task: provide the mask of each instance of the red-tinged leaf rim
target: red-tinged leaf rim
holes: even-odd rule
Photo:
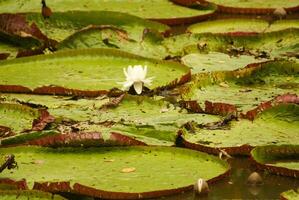
[[[0,178],[0,184],[3,184],[16,186],[17,189],[22,190],[28,190],[28,186],[26,180],[24,179],[17,181],[7,178]]]
[[[70,185],[70,182],[46,182],[38,183],[40,182],[35,182],[33,188],[34,190],[38,190],[48,192],[54,193],[63,192],[71,192],[73,191]]]
[[[236,147],[226,147],[216,148],[194,143],[190,142],[183,138],[183,143],[184,147],[195,150],[208,153],[210,154],[219,155],[223,151],[229,154],[230,155],[249,155],[251,151],[254,147],[250,145],[246,144]]]
[[[30,91],[29,93],[47,95],[52,95],[71,96],[79,96],[92,97],[96,97],[105,95],[109,93],[109,91],[102,90],[96,91],[91,91],[74,89],[70,89],[58,86],[42,86],[44,87],[39,87],[33,90],[29,90],[31,89],[25,87],[24,86],[25,90],[22,89],[17,91],[17,93],[28,93],[28,92],[25,91]],[[2,86],[3,87],[5,91],[6,86],[2,85],[0,85],[0,90],[2,90]]]
[[[61,133],[54,131],[48,131],[42,130],[44,131],[34,131],[26,133],[16,135],[10,136],[12,137],[7,137],[0,140],[0,146],[7,147],[11,147],[16,146],[20,144],[29,145],[29,141],[33,141],[55,135],[59,135]]]
[[[198,2],[200,1],[196,0],[170,0],[173,2],[179,5],[185,6],[189,6],[198,5]]]
[[[269,101],[265,102],[263,102],[258,106],[254,109],[249,111],[244,114],[241,114],[241,117],[246,119],[253,120],[261,113],[266,110],[278,105],[283,104],[293,103],[294,104],[299,104],[299,97],[295,94],[282,94],[284,95],[280,95]]]
[[[198,102],[194,100],[184,101],[186,100],[181,100],[180,102],[179,100],[179,105],[183,108],[189,111],[189,112],[196,113],[204,113],[204,111],[198,103]]]
[[[118,146],[147,146],[146,143],[137,140],[132,137],[124,135],[120,133],[114,132],[109,133],[109,138],[103,137],[103,134],[99,132],[95,132],[63,133],[58,133],[57,132],[50,134],[42,134],[28,135],[27,139],[17,138],[15,135],[14,138],[7,138],[1,142],[1,146],[6,147],[10,147],[26,145],[38,146],[51,147],[79,147],[83,146],[85,147]]]
[[[137,140],[132,137],[128,136],[115,132],[111,132],[111,134],[109,140],[111,142],[116,144],[117,145],[135,146],[137,145],[146,146],[147,146],[147,144],[141,141]]]
[[[225,13],[236,14],[273,14],[273,13],[275,10],[275,8],[260,8],[258,7],[254,8],[250,8],[236,7],[228,6],[220,4],[216,4],[217,6],[217,11]],[[206,0],[171,0],[174,2],[178,4],[186,6],[190,6],[198,4],[202,4],[213,3],[212,1]],[[284,7],[284,8],[287,12],[291,12],[298,11],[299,9],[299,4],[298,6],[290,7]]]
[[[175,86],[180,85],[187,82],[191,79],[191,73],[190,69],[186,66],[176,62],[159,60],[144,57],[124,52],[119,50],[111,49],[89,49],[75,50],[63,51],[52,54],[45,55],[41,55],[11,60],[3,61],[2,66],[6,64],[14,64],[21,63],[25,64],[27,62],[49,59],[61,58],[65,57],[67,58],[71,57],[86,56],[90,57],[95,56],[106,56],[111,58],[116,57],[122,59],[131,59],[136,62],[149,62],[156,65],[159,64],[166,66],[170,66],[174,68],[178,69],[178,74],[170,82],[159,85],[152,89],[153,93],[159,92],[161,90],[174,88]],[[74,96],[95,97],[107,94],[114,88],[109,89],[89,90],[75,89],[54,85],[56,83],[48,83],[47,82],[48,86],[36,86],[35,88],[31,89],[25,86],[19,85],[9,84],[0,84],[0,91],[8,93],[12,92],[15,93],[22,93],[45,94],[50,94],[70,96]],[[160,77],[160,81],[166,82],[165,80]],[[157,79],[157,75],[155,78]]]
[[[290,160],[294,160],[298,159],[299,151],[299,145],[280,145],[278,146],[272,145],[270,146],[262,146],[256,147],[251,151],[250,156],[251,159],[259,169],[267,171],[274,174],[292,177],[297,178],[299,178],[299,168],[296,169],[285,166],[281,166],[281,165],[274,163],[281,161],[286,160],[284,163],[290,162]]]
[[[224,116],[231,114],[237,115],[238,112],[236,106],[231,104],[215,102],[205,101],[205,113]]]
[[[22,50],[18,51],[17,56],[16,54],[16,58],[25,57],[37,55],[44,54],[44,47],[42,47],[37,49],[31,50]]]
[[[120,95],[115,97],[111,97],[109,98],[109,102],[105,103],[102,107],[101,105],[101,109],[113,108],[118,106],[122,101],[125,97],[126,95],[125,93],[121,93]]]
[[[33,189],[48,192],[55,193],[59,193],[64,192],[90,196],[93,197],[108,199],[139,199],[152,198],[181,193],[187,191],[193,190],[193,183],[190,185],[185,183],[180,186],[175,187],[169,187],[169,189],[161,189],[153,190],[147,189],[143,192],[141,191],[124,192],[126,191],[121,192],[110,190],[104,190],[99,187],[97,188],[80,183],[75,180],[73,184],[68,181],[59,181],[55,182],[45,181],[43,182],[39,181],[35,181],[34,184]],[[162,152],[167,151],[175,152],[179,153],[196,155],[196,158],[199,159],[198,156],[203,156],[202,160],[203,159],[212,162],[212,163],[217,161],[221,167],[216,170],[214,177],[209,175],[210,178],[206,181],[210,184],[213,184],[223,178],[229,176],[231,169],[227,162],[221,160],[213,156],[204,153],[192,151],[187,149],[176,148],[170,147],[124,147],[125,152],[128,152],[136,150],[141,151],[142,155],[145,153],[152,153],[156,151]],[[60,151],[58,148],[54,151]],[[121,149],[117,148],[117,152]],[[106,163],[114,163],[113,161]],[[33,148],[31,147],[24,147],[27,148]],[[135,170],[138,171],[138,168]],[[55,150],[53,149],[51,152]],[[20,149],[16,150],[19,151]],[[86,150],[83,151],[86,152]]]
[[[7,59],[10,55],[10,53],[0,53],[0,60],[4,60]]]

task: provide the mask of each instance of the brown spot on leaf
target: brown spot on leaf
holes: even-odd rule
[[[123,173],[130,173],[136,171],[136,168],[132,167],[128,167],[130,168],[124,168],[120,171]]]

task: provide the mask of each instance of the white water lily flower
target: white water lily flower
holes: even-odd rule
[[[129,88],[133,85],[134,88],[137,94],[141,94],[143,86],[146,85],[150,86],[152,82],[153,77],[147,78],[146,79],[147,71],[147,66],[137,65],[131,66],[131,65],[126,69],[125,67],[123,70],[126,77],[126,81],[121,83],[122,85],[123,83],[123,87],[125,90],[129,90]]]

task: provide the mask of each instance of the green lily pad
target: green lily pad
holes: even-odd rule
[[[279,146],[263,146],[257,147],[252,150],[251,155],[252,158],[256,163],[259,168],[281,175],[290,176],[297,178],[298,178],[299,172],[299,149],[298,151],[299,147],[298,145],[283,145]]]
[[[173,145],[175,141],[178,129],[187,122],[193,121],[202,124],[218,121],[220,118],[216,116],[198,113],[188,113],[188,111],[178,106],[165,101],[149,98],[127,97],[115,108],[104,110],[98,113],[103,118],[100,120],[105,121],[115,122],[117,123],[110,128],[122,133],[127,134],[150,145]]]
[[[110,26],[100,26],[98,27],[92,27],[79,31],[62,41],[58,46],[58,50],[73,49],[101,48],[112,48],[147,57],[162,59],[168,55],[166,50],[162,44],[163,36],[158,33],[148,29],[144,29],[138,36],[138,40],[135,40],[129,37],[128,33],[126,31]]]
[[[184,99],[188,99],[196,100],[202,107],[206,101],[224,103],[234,105],[240,112],[246,112],[263,102],[268,101],[276,97],[287,93],[296,94],[299,92],[298,84],[299,82],[297,74],[299,67],[298,62],[282,61],[274,61],[257,64],[249,65],[246,67],[235,71],[202,73],[196,74],[196,78],[186,86],[180,89]]]
[[[288,20],[278,20],[273,22],[267,30],[266,28],[266,32],[277,31],[284,30],[282,29],[296,28],[298,29],[299,28],[299,24],[298,20],[294,20],[290,19]]]
[[[188,54],[181,58],[182,63],[186,65],[187,66],[191,67],[191,70],[192,74],[200,73],[201,72],[222,71],[231,71],[242,68],[252,63],[264,62],[268,59],[259,58],[255,58],[254,56],[245,55],[235,56],[229,56],[228,54],[217,52],[210,52],[206,54],[202,53],[194,53]]]
[[[162,61],[140,57],[135,55],[115,50],[107,49],[87,49],[85,50],[67,51],[59,52],[54,54],[31,57],[23,58],[1,62],[0,74],[2,78],[0,82],[1,87],[1,91],[11,92],[11,91],[40,93],[49,94],[57,94],[72,95],[77,94],[89,96],[96,96],[107,93],[107,91],[115,87],[122,87],[118,82],[126,81],[122,70],[129,65],[148,65],[148,77],[155,77],[152,85],[149,89],[154,89],[160,87],[173,86],[184,83],[190,79],[190,71],[186,66],[176,63]],[[20,76],[25,73],[27,76]],[[20,74],[19,77],[15,74]]]
[[[117,107],[105,110],[102,111],[102,115],[105,120],[110,121],[121,122],[125,124],[131,124],[148,126],[155,125],[170,125],[177,128],[181,126],[185,123],[189,121],[194,121],[200,123],[206,123],[216,121],[220,118],[216,116],[194,113],[188,113],[187,109],[182,109],[180,106],[172,104],[166,101],[152,98],[137,97],[129,96],[122,101]]]
[[[246,7],[251,8],[256,8],[256,6],[260,7],[261,8],[277,8],[282,7],[286,8],[289,7],[293,7],[298,6],[298,2],[296,0],[292,0],[285,2],[284,2],[277,0],[271,0],[271,2],[269,1],[261,2],[257,0],[244,1],[240,0],[209,0],[209,2],[212,2],[216,4],[224,6],[246,8]]]
[[[1,98],[3,102],[9,102],[14,103],[19,102],[47,107],[49,112],[57,119],[57,124],[60,121],[73,121],[70,126],[76,127],[81,132],[98,132],[110,135],[110,131],[114,131],[129,136],[150,145],[173,145],[175,141],[178,129],[187,122],[193,121],[199,124],[204,124],[219,121],[221,118],[217,116],[198,113],[190,113],[185,109],[181,108],[179,105],[173,104],[157,97],[153,98],[132,96],[127,96],[115,107],[103,109],[103,106],[108,102],[108,98],[98,99],[83,99],[73,100],[68,97],[43,96],[26,94],[2,94]]]
[[[288,11],[294,11],[299,9],[299,5],[298,1],[294,0],[290,0],[285,2],[278,0],[265,1],[261,2],[257,0],[243,1],[245,0],[204,0],[211,3],[215,3],[220,11],[228,13],[235,13],[248,14],[246,13],[254,14],[258,14],[273,13],[273,11],[277,8],[283,8],[287,10]]]
[[[17,103],[32,105],[38,107],[42,107],[47,108],[48,112],[50,112],[56,119],[61,121],[62,119],[77,121],[86,121],[90,120],[96,122],[100,121],[95,119],[100,119],[99,115],[99,111],[105,104],[109,102],[109,98],[95,99],[80,98],[78,99],[69,97],[61,96],[43,95],[21,94],[14,94],[4,93],[0,95],[0,102]]]
[[[255,55],[259,57],[263,57],[268,55],[274,57],[281,57],[281,54],[288,52],[297,52],[299,47],[298,45],[299,29],[294,28],[284,30],[254,35],[235,35],[215,34],[209,33],[187,34],[182,34],[177,36],[166,38],[163,42],[163,44],[168,50],[171,56],[183,56],[191,53],[206,52],[213,51],[239,55]]]
[[[47,4],[54,12],[77,11],[113,11],[126,13],[138,16],[144,18],[148,18],[158,20],[172,24],[181,19],[185,20],[196,19],[196,18],[212,14],[216,10],[199,10],[183,7],[175,4],[170,1],[166,0],[153,0],[136,1],[138,0],[130,1],[108,1],[84,0],[79,2],[74,0],[71,0],[67,2],[61,0],[59,1],[51,2],[50,0]],[[0,2],[0,12],[14,12],[12,13],[21,12],[41,12],[41,3],[34,0],[23,0],[16,2],[12,0],[6,0]]]
[[[20,133],[25,131],[36,130],[42,130],[47,124],[48,123],[53,121],[53,117],[49,115],[48,111],[35,109],[29,107],[17,104],[1,103],[0,104],[0,126],[5,127],[7,129],[3,128],[3,134],[4,134],[11,132],[14,134]],[[2,131],[1,129],[1,133],[2,135]]]
[[[21,199],[25,199],[44,200],[65,200],[65,198],[61,197],[62,196],[52,194],[45,192],[34,190],[0,190],[0,194],[2,199],[9,200]]]
[[[135,16],[123,13],[118,12],[106,11],[90,11],[86,12],[78,11],[70,11],[68,12],[54,12],[52,16],[48,19],[44,20],[41,14],[37,13],[29,13],[25,15],[28,22],[30,23],[34,23],[40,28],[42,32],[46,34],[49,38],[54,39],[60,42],[61,41],[80,30],[91,25],[95,26],[104,25],[112,25],[120,28],[126,31],[129,37],[137,41],[141,40],[144,29],[148,29],[155,30],[162,33],[167,31],[169,27],[163,24],[156,22],[149,21]]]
[[[280,199],[283,200],[295,200],[299,198],[299,191],[298,189],[296,190],[289,190],[282,193],[281,192]]]
[[[248,154],[251,149],[250,147],[275,144],[296,144],[299,138],[298,132],[299,122],[298,116],[299,106],[295,104],[282,104],[264,111],[256,118],[252,121],[244,119],[236,121],[232,121],[228,124],[215,129],[204,128],[199,128],[193,133],[187,133],[183,136],[188,146],[199,149],[205,149],[214,153],[218,153],[218,149],[223,149],[232,154]]]
[[[227,163],[213,156],[203,153],[186,149],[174,148],[153,147],[91,148],[60,148],[56,149],[27,147],[18,147],[1,149],[0,154],[13,153],[19,166],[18,170],[6,171],[0,174],[0,178],[8,178],[16,180],[26,178],[27,183],[31,188],[34,184],[35,189],[42,189],[46,191],[65,192],[71,192],[108,199],[120,198],[124,199],[157,197],[158,196],[173,194],[192,189],[194,183],[199,178],[203,178],[209,181],[215,181],[228,172],[229,168]],[[56,173],[48,173],[52,171]]]
[[[223,19],[211,21],[202,22],[195,24],[192,25],[187,28],[188,31],[192,33],[208,33],[206,32],[215,33],[258,33],[262,32],[267,29],[268,25],[268,22],[264,20],[256,19],[241,19],[235,18],[237,19]]]

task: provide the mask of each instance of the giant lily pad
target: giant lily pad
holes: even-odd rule
[[[191,67],[192,74],[200,73],[201,72],[222,71],[231,71],[242,68],[252,63],[264,62],[268,59],[262,58],[255,58],[254,56],[246,55],[235,56],[231,56],[227,54],[218,52],[210,52],[208,53],[194,53],[188,54],[181,58],[182,63],[190,67]]]
[[[219,33],[237,35],[251,35],[259,33],[267,32],[280,31],[286,29],[295,28],[299,28],[298,20],[279,20],[275,21],[270,24],[267,21],[259,19],[251,19],[234,18],[230,19],[222,19],[210,21],[201,22],[196,24],[194,24],[188,27],[187,30],[192,33],[208,33],[206,32],[215,33]]]
[[[5,134],[10,134],[8,135],[19,133],[26,131],[35,130],[42,130],[49,122],[53,122],[53,117],[49,115],[49,113],[45,110],[40,109],[40,110],[17,104],[1,103],[0,106],[0,115],[1,113],[0,122],[0,129],[1,137],[5,136]]]
[[[240,111],[246,112],[263,102],[271,100],[277,96],[287,93],[295,94],[298,93],[298,78],[297,73],[299,68],[297,62],[281,61],[271,61],[273,62],[268,62],[257,64],[248,65],[247,67],[230,72],[220,72],[202,73],[196,74],[196,79],[184,88],[180,89],[185,99],[189,99],[196,100],[201,105],[205,104],[206,101],[224,103],[234,105]],[[219,69],[221,69],[221,64],[219,64]]]
[[[141,198],[146,198],[172,194],[192,189],[195,181],[199,178],[204,178],[210,183],[215,181],[228,172],[229,168],[227,163],[213,156],[203,153],[186,149],[154,147],[104,148],[82,149],[84,148],[60,148],[56,149],[24,147],[0,149],[0,154],[13,153],[19,165],[18,169],[1,173],[0,177],[16,180],[25,178],[29,186],[34,188],[52,192],[71,192],[108,199],[115,199],[120,198],[124,199]],[[56,173],[48,173],[52,171]]]
[[[255,55],[260,56],[259,54],[265,52],[271,56],[278,57],[282,54],[288,52],[296,52],[298,49],[298,40],[299,30],[295,28],[283,30],[254,35],[236,35],[214,34],[210,33],[188,34],[183,34],[165,39],[163,43],[168,50],[172,56],[182,56],[191,53],[212,51],[223,52],[240,55],[245,54],[251,54]]]
[[[127,135],[132,136],[139,140],[143,141],[148,144],[157,145],[173,145],[176,138],[176,133],[179,128],[186,123],[193,121],[202,124],[218,121],[219,117],[202,113],[188,113],[188,111],[178,106],[162,100],[157,100],[149,98],[127,97],[116,107],[99,112],[102,121],[117,122],[111,128]]]
[[[213,128],[211,125],[201,126],[193,133],[188,133],[184,135],[184,138],[188,147],[204,150],[213,153],[218,153],[219,149],[223,149],[232,154],[248,154],[252,147],[256,146],[276,144],[296,144],[299,138],[298,132],[299,122],[298,118],[299,106],[295,104],[282,104],[266,110],[261,113],[252,121],[246,119],[242,119],[237,121],[232,121],[227,124]]]
[[[240,33],[247,34],[258,33],[263,32],[268,26],[268,22],[264,20],[256,19],[219,19],[221,20],[208,21],[195,24],[192,25],[188,27],[188,31],[194,33],[203,33],[207,32],[214,33]]]
[[[299,161],[298,163],[299,155],[299,149],[298,145],[283,145],[279,146],[262,146],[254,148],[251,153],[251,156],[259,168],[281,175],[291,176],[297,178],[298,178],[299,174]]]
[[[288,20],[281,20],[275,21],[272,23],[271,24],[269,28],[265,30],[268,32],[275,31],[279,31],[284,29],[295,28],[299,28],[299,24],[298,20],[290,19]]]
[[[164,46],[161,44],[164,38],[159,32],[147,29],[140,31],[138,36],[136,36],[137,40],[130,38],[128,33],[125,31],[112,26],[96,26],[81,30],[63,40],[58,46],[58,50],[73,49],[99,48],[111,48],[118,49],[135,54],[147,57],[151,57],[161,59],[167,56],[167,52]]]
[[[299,4],[297,0],[290,0],[285,2],[278,0],[265,1],[261,2],[257,0],[244,1],[242,0],[198,0],[201,2],[207,2],[214,3],[218,6],[218,10],[223,12],[230,13],[252,14],[261,14],[272,13],[274,12],[276,8],[284,8],[288,11],[294,11],[299,9]],[[185,1],[183,0],[178,0],[181,1]]]
[[[208,10],[198,10],[184,7],[173,4],[171,1],[165,0],[156,0],[152,1],[148,0],[140,1],[135,0],[133,1],[108,1],[84,0],[79,2],[74,0],[66,2],[61,0],[59,1],[51,2],[47,2],[49,7],[55,12],[76,11],[115,11],[127,13],[135,15],[144,18],[148,18],[157,20],[171,24],[174,24],[188,21],[187,22],[199,19],[206,18],[214,12],[214,9]],[[12,0],[7,0],[5,1],[1,1],[0,6],[0,12],[40,12],[41,8],[41,3],[34,0],[26,1],[28,0],[23,0],[16,2]]]
[[[157,97],[156,98],[127,96],[117,105],[108,109],[104,105],[108,103],[108,98],[98,99],[83,99],[73,100],[68,97],[43,96],[24,94],[1,94],[2,101],[13,103],[20,102],[24,104],[47,107],[49,112],[57,119],[57,124],[61,121],[66,121],[64,128],[69,129],[72,127],[78,129],[78,132],[99,132],[109,137],[111,131],[115,131],[152,145],[173,145],[175,141],[178,129],[187,122],[193,121],[199,124],[204,124],[219,121],[221,118],[217,116],[200,113],[189,113],[187,109],[182,108],[180,105],[171,103]],[[42,138],[42,135],[37,136]],[[5,144],[8,144],[6,139]]]
[[[172,62],[168,62],[145,58],[119,51],[107,49],[89,49],[85,50],[69,51],[59,52],[54,54],[16,59],[18,60],[1,61],[0,73],[2,78],[0,82],[0,90],[8,92],[28,92],[48,94],[62,94],[66,95],[71,94],[77,94],[91,96],[95,96],[107,93],[107,91],[115,87],[122,87],[117,82],[124,81],[123,69],[130,65],[148,65],[148,77],[156,77],[150,89],[154,89],[160,87],[173,86],[184,83],[190,79],[190,71],[186,66]],[[21,75],[16,76],[17,73]]]
[[[41,30],[44,33],[50,38],[59,41],[61,41],[78,31],[88,26],[92,25],[96,26],[103,25],[112,25],[125,30],[129,36],[131,38],[137,41],[141,40],[144,29],[149,29],[157,31],[162,33],[167,31],[169,28],[168,26],[155,22],[150,21],[131,15],[123,13],[118,12],[106,11],[91,11],[87,12],[77,11],[71,11],[67,12],[54,12],[50,19],[44,20],[43,17],[38,13],[29,13],[24,15],[29,23],[35,23]]]
[[[58,120],[62,120],[85,121],[89,121],[99,122],[99,120],[94,120],[98,115],[100,120],[99,111],[103,105],[109,102],[109,98],[95,99],[80,98],[78,99],[70,97],[61,96],[43,95],[21,94],[14,94],[4,93],[0,95],[0,101],[4,103],[17,103],[30,106],[43,108],[47,108],[48,112],[49,112]]]

